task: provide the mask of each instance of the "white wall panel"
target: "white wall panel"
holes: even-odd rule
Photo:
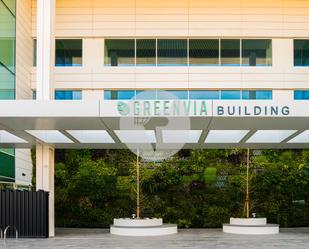
[[[16,3],[16,71],[16,99],[31,99],[32,97],[31,85],[32,79],[31,68],[33,61],[33,42],[31,34],[32,27],[31,24],[31,0],[17,0]],[[32,170],[31,151],[27,149],[15,149],[15,180],[17,184],[30,185],[32,180]]]
[[[170,28],[174,36],[173,28],[179,29],[179,35],[184,35],[184,28],[187,33],[193,34],[196,27],[205,26],[200,31],[200,35],[221,36],[232,35],[236,36],[241,33],[250,36],[260,36],[262,31],[266,30],[265,36],[299,36],[298,30],[308,30],[306,23],[309,23],[309,1],[279,0],[259,0],[255,1],[229,0],[208,1],[198,0],[155,0],[150,1],[140,0],[135,1],[131,0],[116,0],[112,1],[90,0],[57,0],[56,36],[103,36],[115,35],[124,36],[137,34],[146,36],[153,35],[157,36],[164,35],[169,35],[164,31]],[[35,35],[35,26],[36,0],[32,0],[33,35]],[[153,29],[152,33],[144,26],[148,24]],[[217,33],[212,32],[213,29],[217,29]],[[166,25],[161,25],[163,21]],[[113,30],[117,29],[118,33]],[[251,30],[256,32],[248,32]]]

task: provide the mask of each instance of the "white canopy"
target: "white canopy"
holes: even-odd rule
[[[9,100],[0,100],[0,147],[30,148],[35,146],[37,140],[52,145],[56,148],[87,148],[122,149],[133,146],[140,147],[150,143],[154,148],[158,147],[169,149],[179,146],[187,148],[309,148],[309,108],[307,101],[294,101],[287,103],[279,103],[274,101],[248,100],[215,100],[211,101],[197,100],[142,100],[120,101],[79,101],[69,100],[61,101]]]

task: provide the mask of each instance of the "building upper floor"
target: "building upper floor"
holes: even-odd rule
[[[277,0],[272,1],[260,0],[221,0],[215,1],[193,0],[174,0],[170,1],[156,0],[149,1],[141,0],[117,0],[113,1],[91,0],[50,0],[55,3],[55,17],[51,6],[49,12],[42,12],[38,17],[37,0],[18,0],[25,7],[17,11],[17,42],[16,51],[17,65],[16,90],[25,92],[22,96],[32,97],[29,89],[36,90],[38,85],[36,67],[32,67],[32,47],[38,33],[45,34],[41,41],[55,37],[55,48],[50,51],[41,46],[41,56],[51,55],[52,64],[50,86],[53,90],[67,90],[86,91],[155,89],[172,90],[211,90],[215,91],[228,90],[287,90],[292,92],[296,90],[307,90],[309,86],[308,48],[309,32],[309,1]],[[44,32],[36,27],[42,27],[46,20],[55,28],[55,32]],[[28,69],[31,75],[28,79]]]
[[[196,0],[115,0],[111,1],[95,0],[56,0],[55,35],[61,37],[65,36],[74,37],[98,37],[115,36],[130,37],[141,36],[214,36],[255,37],[259,36],[268,37],[309,37],[309,2],[305,0],[221,0],[214,1]],[[37,19],[36,14],[37,0],[32,0],[32,37],[36,36]]]
[[[89,38],[85,37],[77,38],[62,38],[58,37],[55,41],[55,50],[50,52],[55,54],[54,67],[54,88],[59,89],[163,89],[304,89],[309,88],[309,38],[250,38],[233,37],[211,38],[160,37],[152,38]],[[32,68],[32,89],[36,89],[36,67]]]

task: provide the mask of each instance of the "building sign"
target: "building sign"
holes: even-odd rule
[[[265,105],[256,105],[252,106],[240,105],[230,105],[226,106],[218,105],[216,109],[216,116],[287,116],[290,114],[290,110],[289,106],[283,106],[273,105],[269,106]]]
[[[198,100],[134,100],[132,101],[117,101],[117,112],[122,116],[182,116],[180,117],[189,116],[229,116],[233,117],[242,116],[252,117],[265,116],[271,117],[282,116],[290,116],[291,112],[291,106],[276,104],[272,102],[265,104],[258,104],[253,101],[220,101]]]
[[[117,106],[118,111],[120,115],[125,116],[185,116],[207,116],[208,114],[207,106],[206,101],[186,100],[137,100],[133,101],[127,102],[122,101],[118,101]]]

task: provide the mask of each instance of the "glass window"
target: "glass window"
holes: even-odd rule
[[[15,91],[13,90],[0,90],[0,100],[8,100],[15,99]]]
[[[134,66],[135,64],[135,41],[132,39],[106,39],[105,42],[105,53],[104,64],[107,66]]]
[[[157,91],[155,90],[137,90],[136,93],[136,99],[145,100],[153,100],[157,99]]]
[[[189,98],[192,99],[219,99],[220,95],[218,90],[192,90],[190,91],[189,92]]]
[[[104,99],[107,100],[127,100],[134,99],[135,95],[135,90],[105,90],[104,93]]]
[[[1,164],[0,171],[0,181],[7,182],[14,182],[15,180],[15,156],[14,158],[15,150],[13,149],[1,149],[0,152],[0,160]]]
[[[272,64],[272,41],[269,39],[250,39],[246,40],[242,40],[242,65],[247,66],[271,66]]]
[[[15,40],[16,35],[15,28],[15,0],[0,0],[0,99],[8,100],[9,99],[15,99]],[[12,149],[1,149],[0,156],[0,181],[11,182],[15,182],[15,149],[11,148]]]
[[[238,39],[224,39],[222,40],[221,41],[221,65],[226,66],[240,66],[240,40]]]
[[[0,99],[4,99],[6,100],[11,99],[15,99],[15,75],[9,70],[1,64],[0,65]]]
[[[206,40],[204,39],[190,39],[189,42],[189,62],[190,66],[206,65],[209,66],[218,66],[219,64],[219,40],[217,39]]]
[[[242,91],[242,99],[247,99],[247,100],[251,99],[256,100],[268,100],[272,99],[272,91],[270,90],[256,90],[258,91],[252,90],[246,90]]]
[[[16,0],[2,0],[7,7],[9,8],[13,15],[14,14],[15,16],[16,8]]]
[[[187,66],[187,40],[185,39],[180,39],[176,40],[172,39],[159,39],[158,42],[158,65],[161,66]]]
[[[56,61],[55,65],[58,66],[82,66],[82,39],[56,39]]]
[[[236,99],[240,99],[240,91],[236,90],[225,90],[221,91],[221,99],[231,100]]]
[[[309,66],[309,40],[294,40],[294,66]]]
[[[297,90],[298,91],[294,91],[294,99],[297,100],[309,100],[309,90],[305,91]]]
[[[184,90],[158,90],[157,95],[157,99],[161,100],[164,99],[188,99],[188,91]]]
[[[156,40],[154,39],[140,39],[136,40],[136,65],[139,66],[155,66],[156,64]]]
[[[81,100],[82,98],[82,92],[80,91],[64,91],[58,90],[56,91],[55,92],[55,99],[58,100]]]
[[[0,63],[6,68],[13,73],[15,73],[15,17],[11,11],[6,7],[2,1],[0,1],[0,18],[1,16],[0,25]]]

